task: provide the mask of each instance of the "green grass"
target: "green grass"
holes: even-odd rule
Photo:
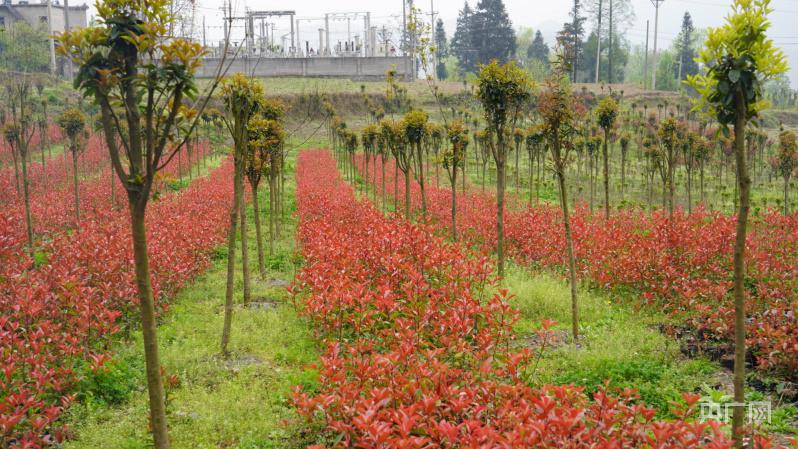
[[[162,362],[167,374],[176,376],[176,385],[167,386],[168,418],[172,447],[179,449],[305,447],[309,442],[291,427],[285,426],[281,421],[295,417],[288,399],[293,386],[303,385],[312,390],[316,384],[317,372],[309,366],[318,360],[317,347],[305,322],[299,317],[284,288],[258,279],[253,211],[249,208],[250,266],[253,272],[252,298],[254,302],[269,302],[264,308],[236,307],[234,311],[230,362],[219,357],[226,275],[226,247],[215,251],[213,266],[178,295],[159,328],[159,340]],[[140,333],[136,332],[129,342],[119,344],[109,370],[88,376],[79,389],[81,404],[70,409],[68,421],[75,436],[64,448],[143,449],[152,446],[147,427],[148,406],[144,381],[144,366]],[[291,280],[296,268],[293,264],[293,236],[296,223],[291,217],[284,225],[282,238],[276,242],[275,254],[267,259],[268,279]],[[295,206],[293,176],[288,173],[286,189],[286,207],[289,217]],[[241,301],[242,280],[240,274],[236,280],[236,303]]]
[[[535,383],[572,384],[586,387],[588,392],[593,392],[608,379],[613,387],[637,389],[644,403],[661,409],[660,414],[667,417],[668,402],[679,398],[682,392],[699,390],[702,385],[712,384],[712,376],[720,367],[706,359],[689,359],[682,356],[677,342],[658,331],[657,325],[667,319],[649,310],[633,310],[622,298],[581,288],[578,293],[581,341],[579,347],[574,346],[571,339],[570,290],[567,283],[546,274],[531,273],[510,264],[504,283],[514,296],[512,302],[520,311],[521,319],[515,328],[521,336],[526,335],[538,328],[542,319],[557,320],[556,333],[559,342],[546,350],[532,379]]]

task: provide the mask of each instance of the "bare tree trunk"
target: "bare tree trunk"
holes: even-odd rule
[[[276,189],[274,177],[270,175],[269,178],[269,201],[270,199],[269,208],[269,255],[272,256],[274,252],[275,229],[276,213]]]
[[[746,164],[745,150],[746,106],[743,92],[735,92],[737,117],[735,123],[735,153],[737,169],[736,171],[740,197],[737,219],[733,262],[734,266],[735,342],[734,371],[734,402],[740,405],[733,408],[732,431],[736,448],[742,448],[745,407],[741,404],[745,403],[745,367],[746,341],[745,318],[746,318],[744,281],[745,273],[745,248],[750,199],[750,188],[751,182]]]
[[[20,193],[20,183],[19,164],[17,152],[12,146],[11,151],[14,165],[15,183],[15,188],[17,193]]]
[[[381,156],[381,169],[382,177],[381,181],[382,193],[382,205],[383,213],[385,213],[387,209],[386,208],[386,182],[385,177],[386,173],[385,166],[385,160],[384,156]]]
[[[496,182],[497,190],[497,245],[498,267],[498,273],[499,277],[504,277],[504,199],[506,175],[505,174],[505,161],[501,160],[496,161],[497,169],[497,178]]]
[[[410,168],[408,167],[407,171],[404,172],[405,186],[405,217],[410,220]]]
[[[22,169],[23,191],[25,211],[26,221],[26,230],[28,241],[28,247],[29,253],[32,257],[34,244],[33,239],[33,227],[31,210],[29,186],[29,180],[26,160],[23,152],[22,162],[21,160]]]
[[[228,237],[228,254],[226,290],[224,312],[224,320],[221,347],[221,351],[224,357],[229,356],[228,346],[230,338],[233,309],[233,303],[236,254],[236,239],[237,225],[243,197],[243,161],[241,155],[235,154],[234,193],[233,203],[230,213],[230,227]]]
[[[246,205],[243,201],[240,210],[240,224],[242,260],[243,288],[243,303],[248,304],[251,300],[251,279],[249,267],[248,237],[247,230],[247,210]]]
[[[422,145],[417,143],[418,167],[418,174],[417,174],[421,195],[422,213],[422,217],[426,220],[427,214],[426,197],[425,182],[424,167],[424,163]]]
[[[457,214],[456,199],[456,187],[457,167],[454,167],[452,171],[453,175],[451,181],[451,202],[452,200],[451,209],[451,215],[452,237],[455,242],[458,239],[457,234],[456,218]]]
[[[266,275],[265,265],[264,261],[265,259],[263,245],[262,230],[258,192],[258,186],[254,182],[251,186],[256,235],[256,239],[258,263],[259,272],[262,279],[265,279]]]
[[[129,199],[131,215],[131,224],[134,254],[136,281],[138,289],[141,320],[144,345],[147,384],[150,409],[150,423],[156,449],[169,449],[170,446],[167,427],[166,412],[157,337],[157,327],[154,300],[150,278],[149,261],[148,257],[144,207],[140,206],[141,202],[133,194],[129,194]]]
[[[556,174],[559,189],[561,207],[563,214],[563,222],[566,239],[566,246],[568,258],[571,295],[572,329],[572,335],[574,340],[574,344],[578,344],[579,330],[579,314],[577,296],[577,291],[576,264],[573,244],[573,240],[567,198],[567,192],[564,173],[559,170]]]
[[[788,192],[789,182],[789,176],[788,176],[784,178],[784,213],[786,216],[789,212]]]
[[[74,193],[74,197],[76,220],[76,226],[80,221],[80,207],[79,194],[78,171],[78,162],[77,151],[73,150],[72,151],[73,179]]]
[[[604,188],[605,210],[605,219],[609,221],[610,214],[609,191],[609,173],[608,164],[609,166],[608,157],[609,129],[605,129],[605,136],[603,144],[603,180]]]

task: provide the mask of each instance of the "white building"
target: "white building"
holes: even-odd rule
[[[19,21],[24,21],[34,28],[41,26],[47,29],[48,15],[48,8],[47,1],[39,0],[34,1],[22,0],[3,0],[0,4],[0,29],[4,29]],[[61,1],[53,0],[51,11],[52,30],[53,34],[65,31],[67,20],[67,11]],[[85,3],[77,6],[69,5],[68,10],[68,20],[70,29],[87,27],[87,13],[88,7]]]

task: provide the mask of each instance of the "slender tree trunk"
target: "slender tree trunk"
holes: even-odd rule
[[[387,212],[386,205],[386,182],[385,177],[386,173],[385,166],[385,160],[384,156],[381,156],[381,169],[382,177],[381,181],[382,199],[382,205],[383,213]]]
[[[498,267],[498,277],[504,277],[504,199],[506,175],[505,172],[505,162],[502,160],[497,161],[497,177],[496,181],[497,191],[497,245]]]
[[[394,161],[393,171],[394,185],[394,212],[398,211],[398,181],[399,177],[398,162]]]
[[[745,403],[745,367],[746,341],[745,318],[746,318],[744,281],[745,273],[745,248],[750,199],[750,188],[751,182],[746,164],[745,149],[745,136],[746,120],[745,115],[746,105],[743,92],[735,92],[737,117],[735,124],[735,143],[736,171],[740,197],[737,219],[733,262],[734,266],[735,342],[734,371],[734,400],[739,406],[734,407],[733,412],[732,429],[735,445],[737,449],[742,448],[745,407],[741,404]]]
[[[78,169],[78,162],[77,151],[71,151],[72,155],[73,176],[74,198],[75,209],[76,219],[76,226],[80,221],[80,203],[79,196]]]
[[[258,192],[258,187],[256,183],[251,183],[252,198],[256,235],[256,239],[258,263],[259,272],[262,280],[266,278],[265,261],[263,243],[262,230]]]
[[[789,212],[788,192],[789,182],[789,176],[788,176],[784,178],[784,213],[786,216]]]
[[[608,152],[609,134],[609,130],[605,128],[605,136],[603,144],[603,174],[605,215],[605,219],[609,220],[610,213],[609,192],[609,171]]]
[[[274,252],[275,229],[276,213],[276,188],[275,184],[274,177],[270,175],[269,178],[269,248],[269,255],[272,256]]]
[[[111,162],[111,197],[112,207],[116,207],[115,182],[115,175],[114,171],[113,162]]]
[[[243,303],[248,304],[251,300],[251,279],[249,267],[248,237],[247,230],[247,209],[245,203],[242,198],[242,204],[240,210],[240,223],[242,264],[243,284]]]
[[[11,151],[14,165],[15,183],[15,188],[17,193],[20,194],[20,183],[19,164],[17,152],[12,146]]]
[[[419,184],[421,194],[422,212],[422,217],[426,220],[427,214],[426,195],[425,184],[424,165],[422,145],[417,143],[418,165],[419,170],[418,174]]]
[[[165,402],[158,345],[156,315],[150,276],[145,220],[145,210],[138,198],[133,194],[129,194],[130,210],[136,280],[138,291],[145,359],[150,415],[150,424],[156,449],[169,449],[170,446],[167,427]]]
[[[47,140],[46,131],[42,130],[42,134],[41,139],[42,141],[40,157],[41,157],[42,173],[42,183],[45,188],[47,187],[47,182],[46,159],[45,154],[47,146]]]
[[[451,187],[451,230],[453,241],[457,241],[458,238],[457,233],[456,218],[457,214],[456,199],[456,187],[457,167],[454,167],[452,171]]]
[[[692,212],[692,171],[691,169],[687,169],[687,199],[688,213],[691,214]]]
[[[410,167],[406,167],[409,168],[404,172],[405,188],[405,216],[409,221],[410,217]]]
[[[226,289],[224,311],[224,320],[221,347],[221,351],[224,357],[229,357],[228,345],[230,339],[233,309],[234,284],[236,259],[236,238],[237,226],[240,211],[243,200],[243,161],[241,155],[235,154],[234,193],[233,203],[230,213],[230,225],[228,237],[228,252]],[[239,153],[238,149],[235,153]]]
[[[621,200],[624,201],[625,191],[625,187],[626,168],[627,150],[623,148],[621,150]]]
[[[28,168],[23,152],[21,164],[22,166],[22,180],[25,211],[26,223],[26,230],[28,241],[28,251],[32,257],[34,244],[33,239],[33,227],[31,209],[30,200]]]
[[[568,256],[571,297],[572,333],[575,346],[578,342],[579,332],[579,314],[577,296],[577,289],[576,266],[569,212],[567,198],[567,192],[564,173],[559,170],[556,174],[559,189],[561,207],[563,214],[563,223],[565,232],[567,256]]]

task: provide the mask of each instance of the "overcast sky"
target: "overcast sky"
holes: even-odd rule
[[[402,0],[293,0],[287,1],[233,0],[234,15],[241,15],[246,8],[257,10],[295,10],[299,19],[311,19],[300,21],[301,41],[309,41],[311,47],[318,47],[318,28],[323,27],[323,21],[313,19],[322,18],[327,12],[371,12],[373,26],[393,27],[398,34],[402,11]],[[684,12],[689,10],[697,28],[719,25],[729,10],[730,0],[664,0],[660,7],[659,24],[659,48],[669,47],[679,31]],[[549,43],[566,19],[573,0],[504,0],[515,29],[523,26],[541,30]],[[798,85],[798,29],[794,28],[798,22],[798,0],[772,0],[775,11],[771,16],[773,24],[770,34],[787,55],[791,69],[790,76],[794,86]],[[221,7],[224,0],[198,0],[196,12],[196,22],[200,28],[204,15],[208,44],[223,37]],[[651,46],[653,46],[654,8],[650,0],[632,0],[636,18],[634,24],[625,35],[632,45],[644,44],[646,35],[646,19],[651,21]],[[435,0],[435,9],[438,16],[443,18],[449,37],[453,33],[458,12],[463,7],[463,0]],[[332,25],[331,41],[345,40],[347,35],[347,21],[338,21]],[[288,35],[290,28],[289,21],[275,19],[275,36]],[[361,18],[351,24],[352,35],[362,34],[363,23]],[[416,6],[428,14],[430,10],[429,0],[417,0]],[[242,37],[244,28],[238,28],[233,31]],[[472,7],[477,0],[471,0]]]

